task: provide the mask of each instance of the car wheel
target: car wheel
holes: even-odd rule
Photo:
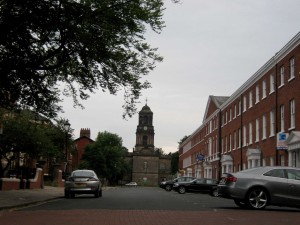
[[[235,199],[234,200],[235,204],[241,208],[247,208],[248,207],[246,203],[244,203],[246,202],[241,200]]]
[[[180,186],[178,189],[178,191],[180,194],[184,194],[186,192],[186,188],[184,186]]]
[[[96,197],[94,198],[99,198],[99,190],[97,190],[94,195]]]
[[[247,196],[247,204],[250,208],[255,209],[262,209],[266,207],[268,203],[269,199],[268,200],[268,195],[265,189],[261,188],[257,187],[259,188],[254,188],[250,190]]]
[[[75,193],[72,193],[70,194],[71,198],[75,198]]]
[[[167,191],[171,191],[172,190],[172,186],[170,185],[166,185],[165,190]]]
[[[102,197],[102,189],[100,189],[99,192],[99,197]]]
[[[218,197],[219,195],[218,190],[217,189],[213,189],[211,193],[212,196],[214,197]]]

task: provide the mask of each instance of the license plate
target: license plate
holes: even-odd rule
[[[84,183],[75,183],[76,187],[86,187],[86,184]]]

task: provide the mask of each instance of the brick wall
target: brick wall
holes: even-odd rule
[[[232,172],[261,165],[288,165],[288,152],[284,150],[276,150],[277,138],[276,134],[281,131],[281,121],[280,106],[284,106],[284,127],[283,132],[287,133],[300,130],[300,34],[298,34],[270,60],[253,75],[218,108],[213,102],[209,99],[203,124],[178,148],[182,149],[186,149],[189,144],[188,151],[184,151],[180,156],[179,164],[183,170],[192,169],[194,175],[199,167],[195,160],[195,155],[201,153],[207,155],[205,165],[201,165],[201,176],[211,176],[215,179],[216,173],[225,172]],[[291,127],[290,106],[292,100],[295,104],[295,126]],[[209,130],[210,124],[215,118],[219,118],[217,129]],[[294,59],[294,76],[291,80],[290,75],[291,68],[290,63],[290,59]],[[282,66],[284,69],[284,85],[281,84],[281,76]],[[184,166],[184,161],[190,157],[191,165]],[[235,111],[241,111],[238,115],[234,116]],[[222,156],[214,159],[213,154]],[[272,91],[272,79],[274,84],[274,91]],[[257,92],[259,98],[256,102]],[[260,155],[256,154],[260,151]]]

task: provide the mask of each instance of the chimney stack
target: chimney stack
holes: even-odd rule
[[[85,137],[83,136],[90,138],[90,129],[88,128],[81,128],[80,131],[80,137]]]

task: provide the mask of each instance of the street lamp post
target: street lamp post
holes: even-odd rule
[[[65,161],[64,174],[65,176],[67,171],[68,173],[67,169],[69,157],[68,150],[68,132],[70,128],[70,124],[67,119],[65,123],[64,122],[65,136]]]

